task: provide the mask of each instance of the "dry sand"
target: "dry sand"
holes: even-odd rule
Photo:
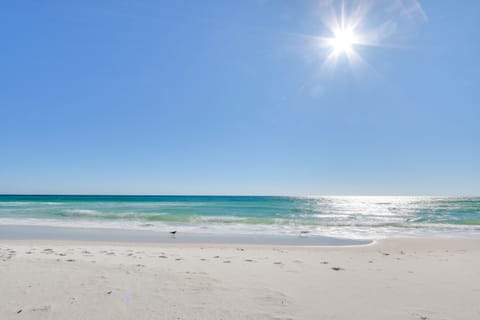
[[[176,245],[41,241],[0,241],[0,319],[257,319],[480,319],[480,239],[396,239],[382,241],[372,245],[359,247],[307,247],[180,244]]]

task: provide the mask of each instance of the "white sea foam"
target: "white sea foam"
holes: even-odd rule
[[[64,212],[70,213],[74,215],[79,215],[96,216],[101,215],[101,212],[95,210],[87,209],[68,209]]]
[[[244,221],[248,219],[247,217],[227,216],[198,216],[194,218],[194,221],[203,222],[227,222],[225,223],[239,222]]]

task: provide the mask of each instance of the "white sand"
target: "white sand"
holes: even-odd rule
[[[307,247],[220,245],[111,244],[82,242],[0,241],[0,319],[350,319],[480,319],[480,239],[399,239],[383,241],[374,245],[359,247]]]

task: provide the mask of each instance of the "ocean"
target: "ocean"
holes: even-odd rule
[[[258,196],[115,196],[93,195],[0,195],[0,225],[66,227],[102,229],[146,230],[163,233],[173,230],[183,233],[237,235],[260,235],[308,237],[322,236],[355,239],[378,239],[390,237],[418,236],[423,237],[439,236],[446,237],[480,237],[480,198],[474,197],[377,196],[316,196],[294,197]]]

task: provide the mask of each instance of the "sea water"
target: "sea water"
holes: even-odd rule
[[[359,239],[375,239],[402,236],[455,236],[476,237],[480,236],[480,198],[470,197],[380,196],[305,196],[297,197],[253,196],[125,196],[83,195],[0,195],[0,225],[43,226],[73,227],[95,229],[105,228],[165,232],[174,229],[180,232],[240,235],[303,236],[305,237],[326,236]]]

